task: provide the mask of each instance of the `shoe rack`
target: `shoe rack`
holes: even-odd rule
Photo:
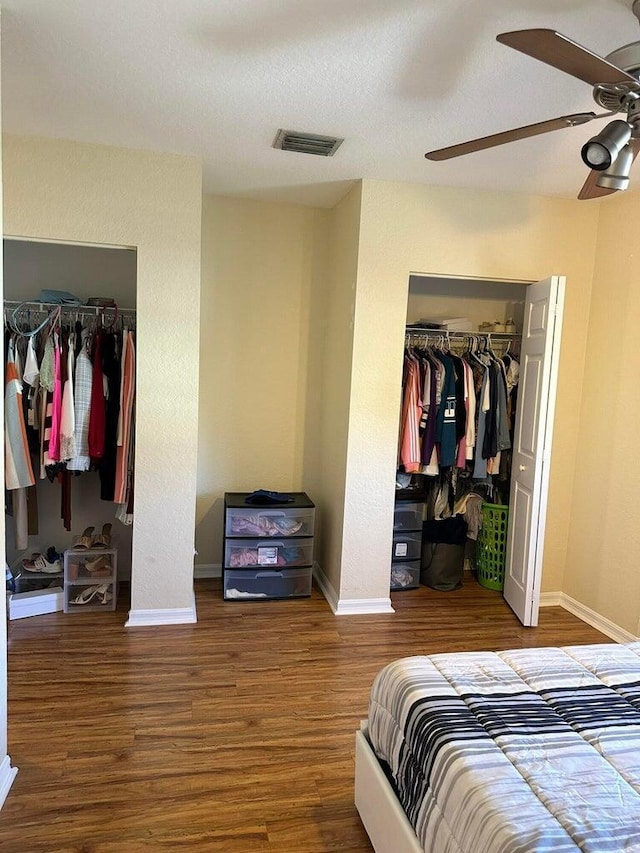
[[[117,580],[117,549],[88,549],[69,549],[64,552],[64,613],[116,609],[118,585]]]

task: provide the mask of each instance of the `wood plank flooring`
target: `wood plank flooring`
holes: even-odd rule
[[[560,608],[543,608],[538,629],[523,629],[497,593],[482,589],[472,580],[454,593],[439,593],[425,588],[393,594],[396,615],[334,617],[321,594],[315,588],[311,599],[276,602],[222,602],[219,580],[196,582],[198,625],[149,629],[124,629],[128,603],[123,595],[116,612],[50,615],[9,622],[9,752],[19,772],[0,816],[0,852],[7,853],[147,853],[151,851],[206,851],[210,853],[322,853],[372,850],[353,805],[353,733],[366,714],[369,687],[377,671],[390,660],[411,654],[600,642],[609,640]]]

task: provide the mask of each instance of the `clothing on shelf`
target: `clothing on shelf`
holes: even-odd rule
[[[101,499],[117,504],[116,515],[126,523],[132,522],[135,371],[135,313],[72,305],[49,306],[26,303],[5,303],[6,354],[5,407],[5,475],[8,490],[24,489],[35,484],[35,473],[61,486],[61,517],[67,530],[71,530],[71,501],[72,475],[96,469],[101,477]],[[16,523],[16,543],[26,543],[25,503],[21,497],[12,501]]]
[[[479,481],[491,476],[508,479],[515,413],[515,400],[520,366],[515,357],[507,351],[500,358],[495,354],[489,342],[480,336],[463,335],[459,340],[445,340],[443,335],[432,337],[424,332],[420,335],[422,346],[407,345],[404,360],[402,402],[398,459],[399,471],[406,475],[421,474],[434,477],[449,469],[464,471]]]

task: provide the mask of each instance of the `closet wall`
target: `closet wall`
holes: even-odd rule
[[[566,573],[562,590],[571,600],[620,626],[632,636],[640,638],[640,529],[636,499],[640,474],[637,440],[640,417],[640,397],[638,393],[638,330],[640,326],[640,295],[637,260],[637,236],[640,225],[640,193],[636,190],[617,194],[601,205],[585,368],[585,381],[575,447],[580,461],[576,466],[571,516],[566,520],[569,530]]]
[[[48,139],[3,136],[5,235],[137,248],[137,360],[135,530],[133,541],[130,625],[194,621],[193,570],[197,456],[197,426],[202,178],[200,164],[195,158]]]
[[[106,296],[114,298],[121,308],[136,308],[136,250],[131,250],[4,239],[4,273],[5,299],[14,301],[35,300],[43,288],[69,291],[84,302],[92,296]],[[131,574],[132,526],[126,526],[114,518],[115,504],[100,500],[100,480],[97,472],[88,472],[72,479],[72,532],[66,531],[60,518],[60,484],[37,478],[38,534],[29,538],[27,553],[45,552],[50,545],[61,551],[71,546],[74,538],[90,525],[94,525],[97,532],[106,521],[113,524],[112,543],[118,550],[118,572],[120,579],[127,580]],[[7,519],[7,560],[11,566],[24,552],[15,550],[13,519]]]
[[[408,275],[419,272],[442,277],[466,276],[526,281],[542,279],[555,272],[568,276],[545,547],[543,590],[562,588],[576,451],[575,441],[578,425],[598,213],[597,207],[570,199],[556,199],[382,182],[362,182],[351,375],[348,450],[342,478],[345,512],[342,528],[331,530],[331,538],[340,542],[340,598],[374,609],[383,609],[388,601],[388,544],[391,540],[400,385],[399,368],[402,362]],[[357,517],[347,515],[347,507],[360,507]],[[326,574],[336,570],[325,566]]]

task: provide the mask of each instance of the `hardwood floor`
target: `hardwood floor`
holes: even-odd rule
[[[196,582],[198,625],[125,630],[127,604],[124,595],[115,613],[56,614],[9,622],[9,752],[19,772],[0,816],[1,853],[146,853],[150,851],[205,851],[231,853],[319,853],[372,850],[353,805],[353,734],[367,711],[368,690],[376,673],[388,660],[412,654],[600,642],[609,640],[560,608],[542,608],[539,628],[523,629],[499,595],[470,582],[454,593],[439,593],[425,588],[393,594],[396,615],[335,617],[316,588],[311,599],[276,602],[222,602],[219,581]]]

